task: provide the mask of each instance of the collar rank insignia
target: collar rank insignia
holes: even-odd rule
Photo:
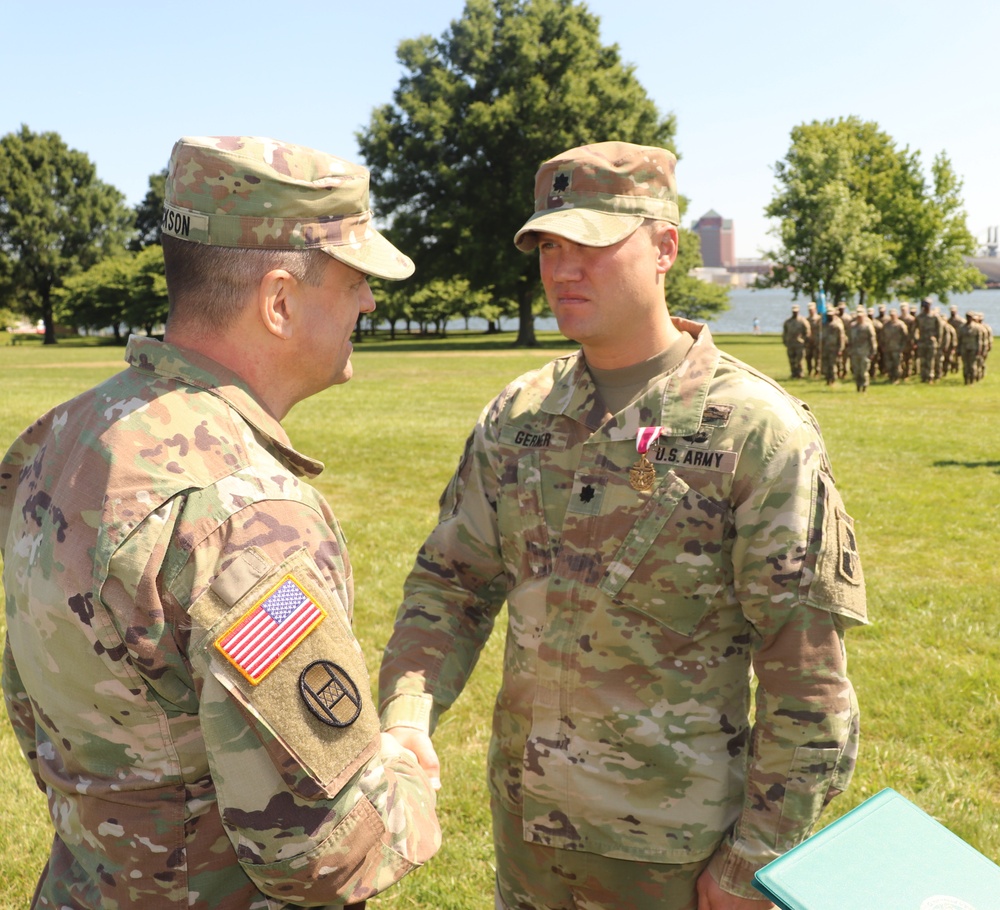
[[[326,613],[291,575],[287,575],[226,632],[215,643],[216,648],[252,685],[256,685],[296,647],[325,617]]]

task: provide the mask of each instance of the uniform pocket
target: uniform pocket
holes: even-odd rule
[[[775,842],[775,849],[781,852],[787,851],[802,841],[810,832],[803,825],[804,820],[817,819],[826,801],[837,770],[842,750],[834,748],[799,747],[795,750],[785,783],[785,790],[781,811],[781,818]]]
[[[551,541],[543,502],[540,454],[537,450],[522,455],[505,470],[498,502],[498,519],[500,529],[515,528],[517,533],[506,533],[501,535],[504,562],[512,577],[520,580],[548,576],[551,572]],[[508,480],[514,480],[514,486],[509,485]]]
[[[691,636],[724,587],[725,579],[722,567],[726,511],[722,504],[701,495],[672,473],[662,478],[610,563],[598,588],[615,603],[639,611],[683,636]]]

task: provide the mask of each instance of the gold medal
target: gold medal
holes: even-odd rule
[[[651,462],[647,459],[644,453],[640,453],[640,459],[629,469],[629,482],[631,487],[637,491],[644,492],[651,490],[654,484],[656,477],[656,472],[654,467]]]
[[[632,488],[640,492],[647,492],[653,489],[656,479],[656,471],[654,465],[645,457],[649,447],[658,439],[662,431],[662,427],[640,427],[637,433],[636,442],[636,448],[641,458],[629,469],[629,483]]]

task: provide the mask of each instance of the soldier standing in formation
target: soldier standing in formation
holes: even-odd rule
[[[809,325],[814,320],[820,323],[819,331],[810,331],[806,351],[807,358],[812,344],[818,345],[817,361],[827,385],[845,376],[843,364],[848,360],[858,391],[864,391],[880,371],[894,385],[919,372],[923,382],[932,383],[961,367],[966,385],[979,381],[985,373],[986,358],[992,346],[993,333],[980,312],[969,311],[965,321],[959,321],[957,305],[951,305],[949,320],[944,320],[930,298],[923,298],[919,315],[914,316],[907,301],[901,302],[899,312],[881,305],[877,311],[859,306],[852,315],[843,304],[839,304],[824,317],[817,315],[813,302],[809,306]],[[797,306],[792,307],[792,317],[783,323],[783,336],[794,378],[802,329]],[[869,382],[858,373],[867,360]],[[807,366],[805,376],[811,375],[812,368]]]
[[[937,379],[938,354],[943,342],[944,334],[944,320],[932,308],[933,301],[929,298],[924,298],[921,302],[921,310],[914,322],[914,338],[916,346],[916,353],[919,360],[921,382],[932,383]]]
[[[948,375],[953,369],[953,362],[956,356],[957,348],[957,332],[948,320],[940,319],[943,333],[941,346],[937,358],[937,378],[942,378]]]
[[[871,364],[878,350],[875,327],[864,308],[859,306],[855,317],[848,331],[848,339],[847,346],[851,364],[851,368],[857,391],[866,392],[869,384]]]
[[[824,379],[827,385],[832,385],[837,381],[840,358],[846,346],[846,332],[842,321],[838,313],[830,310],[826,315],[821,338],[821,366]]]
[[[783,323],[783,343],[786,348],[792,380],[803,378],[803,363],[806,354],[810,336],[810,323],[800,315],[800,307],[796,304],[791,307],[791,316]]]
[[[987,358],[992,349],[994,334],[989,324],[984,321],[984,314],[981,312],[977,312],[973,315],[982,334],[983,341],[981,357],[979,363],[977,380],[981,380],[985,375]]]
[[[906,327],[908,335],[908,339],[903,351],[901,367],[901,378],[905,381],[912,373],[915,348],[915,315],[911,312],[909,303],[904,301],[900,303],[900,319]]]
[[[809,377],[820,375],[821,359],[820,354],[823,317],[818,311],[815,301],[809,301],[806,319],[810,327],[809,337],[806,349],[806,374]]]
[[[963,378],[966,385],[973,384],[981,380],[985,375],[987,354],[991,351],[993,334],[991,329],[983,320],[983,314],[975,311],[968,311],[965,322],[958,334],[958,349],[963,367]]]
[[[906,326],[895,309],[890,309],[888,321],[884,325],[882,331],[882,340],[880,350],[884,352],[884,368],[891,384],[898,384],[902,378],[902,365],[904,353],[909,341],[909,334]]]
[[[957,305],[952,304],[949,309],[949,317],[947,321],[954,333],[955,342],[951,354],[951,362],[949,368],[949,372],[958,372],[962,367],[960,354],[958,346],[959,332],[965,324],[965,321],[959,314]]]

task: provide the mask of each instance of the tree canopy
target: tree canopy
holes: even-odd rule
[[[357,135],[361,151],[372,172],[375,211],[391,225],[391,237],[417,262],[417,285],[467,278],[473,291],[489,291],[496,306],[515,306],[519,317],[518,344],[535,344],[533,315],[542,304],[536,258],[517,251],[511,239],[532,211],[534,175],[541,162],[568,148],[608,139],[672,148],[675,130],[674,116],[662,116],[614,45],[601,45],[598,18],[576,0],[467,0],[462,16],[439,38],[425,36],[401,42],[397,56],[406,71],[394,93],[394,102],[374,109],[368,128]]]
[[[135,224],[136,234],[129,246],[135,250],[140,250],[152,245],[160,243],[161,231],[161,221],[164,209],[165,188],[168,171],[166,167],[161,171],[149,176],[149,188],[142,202],[135,207]]]
[[[943,153],[935,161],[930,189],[923,175],[919,153],[897,148],[894,140],[875,123],[850,117],[798,125],[791,132],[792,144],[785,158],[774,166],[778,187],[765,212],[780,221],[775,232],[782,246],[768,255],[776,264],[770,284],[791,287],[797,295],[814,296],[821,282],[834,304],[857,297],[860,303],[886,300],[899,293],[916,296],[937,293],[944,302],[950,292],[968,290],[977,285],[979,272],[965,264],[962,257],[974,253],[975,240],[967,229],[959,195],[960,185]]]
[[[162,246],[153,244],[137,252],[124,252],[102,260],[83,273],[70,277],[57,292],[56,312],[78,327],[94,329],[112,328],[116,338],[121,338],[121,327],[143,328],[148,336],[167,319],[168,305]]]
[[[87,269],[105,257],[123,250],[133,228],[134,214],[124,203],[124,196],[112,186],[98,179],[95,167],[86,154],[69,148],[55,132],[36,134],[23,124],[20,131],[0,137],[0,301],[32,318],[44,320],[46,344],[55,343],[54,292],[70,276]]]

